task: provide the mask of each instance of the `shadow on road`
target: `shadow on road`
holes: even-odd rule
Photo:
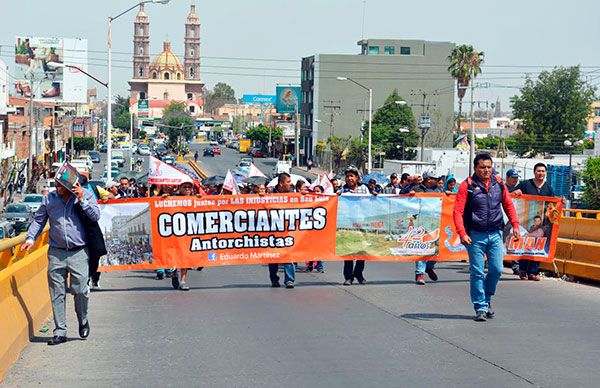
[[[409,313],[400,315],[401,318],[424,321],[429,321],[441,319],[448,320],[473,320],[473,316],[468,315],[454,314],[425,313]]]

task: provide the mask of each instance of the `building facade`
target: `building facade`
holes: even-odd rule
[[[160,118],[163,108],[173,102],[184,102],[191,115],[196,117],[201,115],[203,106],[202,91],[204,84],[201,79],[200,66],[200,22],[195,10],[195,5],[191,4],[185,23],[184,48],[184,62],[171,50],[171,42],[167,41],[163,42],[163,51],[150,61],[149,45],[150,39],[149,31],[150,25],[149,18],[145,11],[142,3],[135,20],[134,30],[133,78],[128,82],[131,89],[130,101],[132,113],[138,116],[138,100],[148,100],[148,118]]]
[[[363,124],[368,122],[369,92],[350,81],[340,81],[336,77],[347,77],[373,90],[373,113],[382,106],[386,98],[395,90],[410,105],[417,120],[423,114],[431,117],[432,126],[425,138],[425,145],[442,146],[451,146],[454,108],[455,83],[447,70],[449,64],[447,57],[456,44],[448,42],[435,42],[416,40],[369,39],[358,41],[361,51],[359,55],[318,54],[302,59],[301,70],[302,103],[300,109],[301,132],[300,148],[306,150],[305,155],[310,158],[314,153],[317,142],[326,140],[329,136],[360,136]]]

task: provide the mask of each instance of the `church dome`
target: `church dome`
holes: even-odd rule
[[[149,68],[152,79],[160,79],[181,80],[184,69],[178,57],[170,50],[170,41],[165,41],[163,51],[156,56]]]

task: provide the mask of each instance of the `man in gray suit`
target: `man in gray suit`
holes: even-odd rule
[[[35,214],[26,236],[26,242],[22,245],[21,250],[28,250],[43,230],[46,223],[50,222],[48,260],[48,280],[55,325],[54,337],[48,341],[48,345],[56,345],[66,342],[67,328],[65,303],[67,287],[67,274],[70,273],[70,292],[74,295],[75,309],[79,322],[79,333],[81,338],[87,338],[89,334],[89,323],[87,318],[89,291],[88,281],[89,275],[89,254],[87,246],[88,242],[84,226],[77,212],[82,211],[92,221],[98,221],[100,217],[100,210],[92,193],[84,189],[77,183],[70,191],[56,180],[56,190],[44,196],[40,207]]]

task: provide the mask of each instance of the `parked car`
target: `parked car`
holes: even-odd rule
[[[164,162],[170,165],[174,166],[176,165],[175,158],[171,156],[166,156],[161,160]]]
[[[106,153],[107,151],[107,144],[102,144],[100,147],[100,152],[102,153]]]
[[[241,169],[249,169],[251,162],[247,160],[242,160],[238,163],[238,167]]]
[[[168,152],[167,148],[163,145],[159,145],[156,147],[156,151],[158,155],[162,157],[163,156],[168,154]]]
[[[7,238],[11,238],[15,236],[15,231],[13,223],[12,223],[8,221],[0,221],[0,240]]]
[[[9,204],[5,209],[5,210],[0,216],[4,219],[15,222],[22,222],[31,221],[32,215],[32,211],[27,205],[23,204]]]
[[[203,150],[203,156],[210,156],[214,157],[214,153],[212,148],[208,147]]]
[[[252,152],[252,156],[258,158],[263,158],[267,157],[267,156],[266,152],[261,149],[256,149]]]
[[[74,159],[70,162],[71,164],[78,163],[85,164],[90,171],[90,173],[93,168],[93,163],[90,157],[86,155],[88,157],[81,157]]]
[[[118,170],[111,170],[111,177],[112,178],[108,179],[108,175],[106,171],[105,170],[102,176],[101,179],[103,182],[107,182],[109,180],[117,181],[120,176],[121,172],[117,169]]]
[[[212,146],[216,146],[220,144],[216,141],[210,141],[210,143],[208,143]]]
[[[100,163],[100,153],[97,151],[89,151],[89,153],[88,153],[93,163]]]
[[[17,236],[27,231],[29,227],[32,222],[30,219],[29,221],[21,222],[16,222],[14,223],[15,235]]]
[[[39,194],[26,194],[23,199],[22,203],[28,206],[34,214],[37,210],[38,210],[41,205],[43,197],[43,195]]]
[[[221,149],[218,147],[212,147],[213,152],[216,156],[216,154],[221,155]]]
[[[150,147],[146,145],[141,145],[138,149],[138,154],[144,156],[150,155],[151,151],[150,152]]]
[[[118,167],[123,167],[125,163],[125,159],[121,156],[117,155],[118,156],[113,156],[111,157],[111,161],[116,161],[118,163]]]

